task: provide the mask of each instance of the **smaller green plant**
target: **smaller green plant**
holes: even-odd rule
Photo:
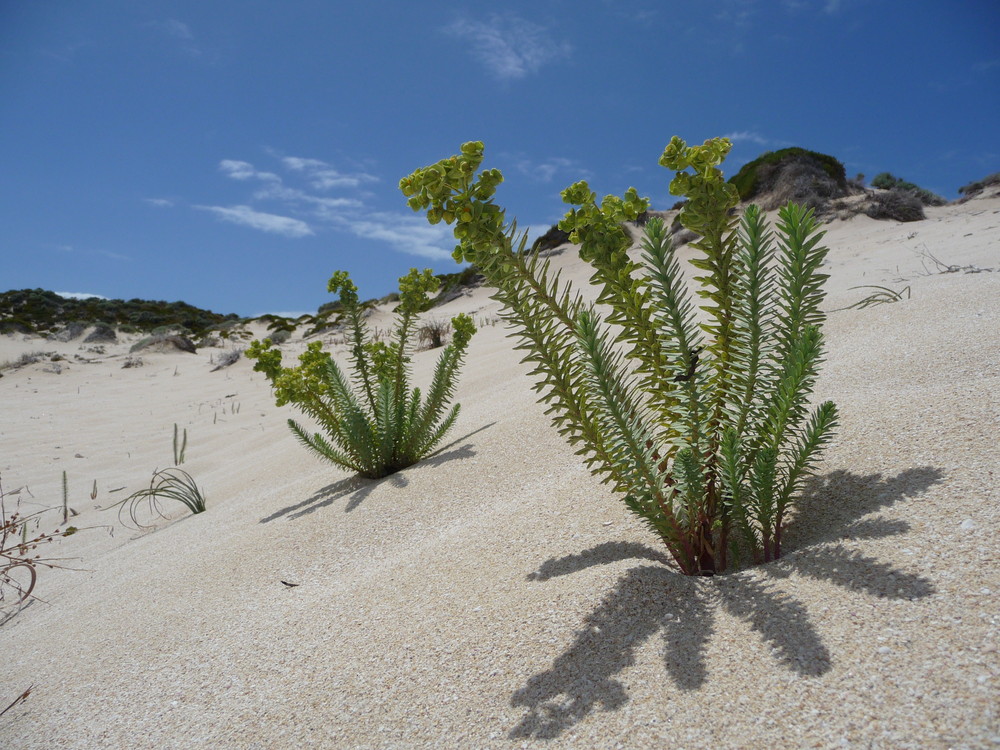
[[[68,481],[65,469],[62,473],[62,483],[63,505],[63,523],[68,522],[69,515],[68,496]]]
[[[185,427],[183,430],[183,436],[179,443],[178,425],[174,422],[173,437],[173,445],[174,465],[178,466],[184,463],[187,443],[187,431]]]
[[[107,509],[118,507],[119,519],[125,524],[124,513],[136,528],[141,529],[151,527],[139,521],[140,510],[145,503],[151,513],[162,518],[166,518],[162,509],[161,500],[169,500],[179,502],[195,514],[205,512],[206,502],[204,494],[190,475],[185,471],[175,467],[154,471],[149,487],[135,492]]]
[[[324,459],[369,478],[381,478],[416,463],[434,449],[454,423],[460,410],[458,403],[449,409],[466,348],[476,329],[471,317],[461,314],[451,319],[453,342],[442,351],[426,396],[417,388],[409,389],[413,331],[417,316],[431,305],[428,297],[440,284],[428,268],[421,272],[414,268],[400,280],[400,302],[396,309],[396,323],[387,343],[369,331],[355,285],[345,271],[337,271],[329,281],[328,290],[339,295],[339,310],[347,324],[351,363],[354,371],[353,385],[319,341],[311,342],[299,358],[298,367],[283,367],[281,354],[270,339],[252,342],[245,356],[257,360],[254,369],[265,374],[272,386],[277,406],[292,404],[316,421],[325,433],[310,433],[291,418],[288,426],[303,445]]]
[[[890,173],[884,172],[875,176],[871,182],[872,187],[887,190],[897,190],[910,193],[920,200],[923,205],[940,206],[945,204],[946,200],[942,197],[913,183],[894,176]]]

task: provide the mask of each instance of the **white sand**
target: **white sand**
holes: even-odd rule
[[[665,563],[664,549],[606,488],[596,482],[548,424],[503,328],[486,326],[474,338],[458,392],[463,413],[441,454],[380,482],[359,481],[304,452],[284,426],[293,409],[274,407],[266,381],[245,361],[210,373],[212,351],[142,354],[143,368],[122,369],[127,342],[93,355],[83,344],[0,336],[0,363],[36,349],[64,353],[59,375],[48,362],[3,372],[0,472],[9,501],[59,506],[65,469],[77,527],[114,524],[114,534],[90,529],[44,549],[80,571],[41,571],[36,601],[0,627],[0,709],[31,684],[32,695],[0,719],[0,748],[580,747],[986,747],[1000,743],[998,474],[1000,465],[1000,272],[926,273],[916,252],[929,252],[947,264],[1000,269],[1000,198],[928,210],[928,220],[904,225],[858,217],[828,225],[830,311],[868,295],[854,285],[911,286],[912,298],[893,304],[829,314],[828,357],[816,396],[838,402],[843,423],[788,537],[785,560],[714,580],[684,578]],[[208,493],[208,511],[195,517],[176,509],[147,534],[129,530],[101,507],[146,484],[153,470],[171,464],[173,423],[189,431],[186,468]],[[498,309],[480,289],[434,313],[473,312],[482,323]],[[568,250],[553,259],[585,287],[586,269]],[[416,355],[416,384],[426,383],[437,353]]]

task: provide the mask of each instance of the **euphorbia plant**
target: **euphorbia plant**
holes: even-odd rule
[[[449,408],[466,348],[476,329],[470,317],[462,313],[452,319],[453,341],[440,354],[430,387],[424,398],[419,388],[409,389],[412,337],[415,320],[430,304],[427,294],[436,290],[439,283],[430,271],[413,269],[400,280],[400,299],[390,343],[371,338],[356,288],[346,272],[337,271],[329,281],[328,290],[339,295],[342,313],[349,330],[354,386],[318,340],[309,344],[294,368],[282,367],[282,356],[269,339],[252,342],[246,356],[257,360],[254,369],[263,372],[270,381],[279,407],[290,402],[315,419],[326,434],[310,434],[292,419],[287,420],[292,431],[305,446],[323,458],[369,478],[380,478],[412,465],[433,451],[454,423],[459,411],[458,403]]]
[[[525,252],[526,240],[492,198],[503,177],[496,168],[478,172],[485,151],[481,142],[465,143],[459,154],[414,172],[399,184],[414,211],[426,210],[429,222],[455,223],[456,260],[475,263],[493,287],[517,336],[555,426],[581,454],[591,470],[624,496],[624,502],[660,536],[684,574],[713,574],[744,563],[771,561],[781,556],[782,533],[798,492],[836,426],[836,408],[831,401],[809,409],[809,399],[821,359],[822,285],[826,277],[819,270],[826,253],[813,213],[791,203],[780,211],[776,232],[768,228],[758,207],[749,205],[740,219],[731,214],[740,197],[718,168],[732,146],[724,137],[691,147],[675,136],[664,151],[659,163],[675,172],[670,192],[687,198],[679,221],[699,235],[695,294],[702,299],[700,318],[661,219],[647,221],[640,264],[629,257],[630,238],[621,226],[649,207],[632,188],[621,198],[607,195],[600,204],[585,181],[565,189],[563,199],[574,207],[559,225],[580,247],[580,256],[594,267],[591,282],[599,287],[596,306],[587,304],[549,271],[549,262]]]

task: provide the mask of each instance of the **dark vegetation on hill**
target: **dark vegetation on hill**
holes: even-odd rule
[[[959,192],[962,197],[958,200],[963,201],[979,196],[983,193],[987,193],[993,195],[1000,195],[1000,172],[996,172],[991,174],[980,180],[972,182],[959,188]]]
[[[52,334],[62,331],[79,335],[86,327],[100,325],[102,332],[114,328],[127,331],[150,332],[158,328],[176,328],[198,335],[210,330],[223,328],[241,320],[236,314],[224,315],[201,309],[183,302],[150,301],[137,299],[127,300],[110,300],[97,298],[77,299],[64,298],[53,292],[40,289],[10,290],[0,294],[0,333],[19,333]]]
[[[896,177],[890,173],[884,172],[875,176],[871,181],[871,187],[886,190],[896,190],[910,193],[917,197],[923,205],[932,206],[939,206],[944,205],[948,202],[942,197],[911,182]]]
[[[742,202],[752,201],[765,210],[775,210],[791,201],[814,209],[819,213],[823,212],[834,199],[845,197],[855,191],[854,187],[848,182],[843,164],[832,156],[796,147],[792,147],[772,152],[767,152],[745,165],[728,181],[737,188]]]

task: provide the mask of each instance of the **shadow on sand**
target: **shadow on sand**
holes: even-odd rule
[[[906,573],[843,546],[842,540],[886,537],[909,530],[906,522],[862,517],[920,493],[943,479],[941,470],[923,466],[887,479],[878,474],[863,476],[840,471],[812,478],[801,495],[798,518],[786,527],[786,558],[748,571],[709,578],[680,576],[667,554],[636,543],[604,543],[579,554],[548,560],[526,578],[533,581],[543,581],[590,567],[632,559],[648,560],[657,564],[630,568],[585,620],[571,645],[548,669],[532,677],[511,698],[512,705],[527,709],[521,721],[508,735],[512,738],[552,739],[596,709],[616,710],[628,701],[627,689],[615,676],[634,663],[636,649],[659,632],[663,640],[663,660],[668,675],[680,690],[697,690],[706,680],[705,651],[713,631],[714,613],[719,607],[749,623],[771,649],[772,657],[785,668],[809,677],[820,676],[830,669],[830,654],[801,604],[767,580],[760,580],[760,572],[780,580],[794,572],[875,596],[902,599],[922,598],[935,592],[931,582],[917,575]]]
[[[375,488],[386,482],[398,487],[404,487],[409,483],[406,474],[412,471],[438,466],[448,461],[473,457],[477,454],[471,444],[459,445],[473,436],[493,426],[496,422],[491,422],[448,444],[426,458],[403,471],[378,479],[370,479],[354,475],[338,481],[319,489],[311,496],[297,503],[280,509],[261,519],[259,523],[267,523],[284,517],[288,520],[293,520],[315,512],[349,496],[344,512],[351,512],[361,504]]]

